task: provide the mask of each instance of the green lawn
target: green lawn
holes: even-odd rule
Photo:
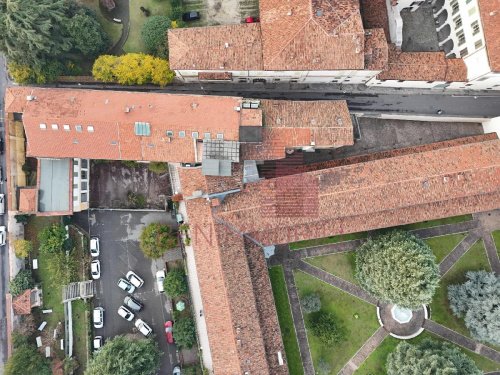
[[[367,359],[359,368],[355,373],[355,375],[386,375],[385,367],[387,355],[395,349],[398,344],[402,341],[388,335],[380,345]],[[460,347],[459,348],[478,364],[477,365],[482,371],[487,372],[495,371],[500,369],[500,364],[483,357],[477,354]],[[415,344],[426,338],[431,338],[440,341],[447,341],[426,331],[425,330],[422,334],[408,341],[410,343]]]
[[[330,244],[366,238],[368,234],[365,232],[355,233],[345,234],[327,237],[309,240],[300,241],[289,244],[291,250],[296,250],[308,247]]]
[[[400,229],[409,230],[421,229],[426,228],[438,226],[442,225],[458,223],[472,220],[473,218],[471,214],[466,214],[468,215],[464,215],[434,220],[411,224],[399,227]]]
[[[436,257],[436,261],[438,264],[459,244],[467,235],[467,233],[457,233],[459,234],[454,234],[436,237],[429,238],[424,240],[431,248],[433,252]]]
[[[346,340],[338,344],[331,346],[326,346],[308,331],[308,338],[313,361],[316,367],[321,358],[329,363],[332,369],[332,374],[336,374],[348,361],[371,335],[376,331],[379,326],[376,315],[376,307],[369,304],[336,288],[302,272],[298,271],[294,274],[300,298],[313,292],[319,294],[322,302],[322,310],[334,313],[346,328],[347,332],[347,336]],[[354,318],[357,314],[358,319]],[[307,315],[306,318],[306,327],[307,325]]]
[[[467,336],[470,336],[469,332],[464,323],[463,319],[458,318],[453,315],[448,303],[447,290],[449,285],[458,284],[463,283],[466,279],[466,272],[473,270],[485,270],[490,271],[490,267],[482,240],[480,240],[473,245],[445,275],[442,279],[431,304],[431,319],[450,328]]]
[[[291,312],[285,282],[283,269],[280,265],[270,268],[269,272],[276,308],[287,359],[290,375],[303,375],[303,369],[295,330]]]
[[[354,275],[355,273],[355,251],[346,252],[310,258],[307,258],[306,261],[311,264],[345,280],[355,284],[359,284]]]
[[[89,331],[88,328],[90,323],[89,320],[89,316],[90,306],[82,300],[77,300],[72,302],[73,335],[73,354],[77,359],[80,366],[76,372],[76,374],[82,374],[86,368],[89,357],[88,336]]]
[[[497,231],[493,231],[491,235],[492,235],[497,251],[497,252],[500,258],[500,230],[495,230]]]
[[[118,23],[113,22],[113,21],[106,18],[101,11],[99,7],[99,0],[76,0],[81,4],[89,8],[95,12],[100,23],[105,32],[108,34],[111,40],[111,46],[113,46],[117,43],[121,36],[122,32],[123,25]]]
[[[140,8],[142,6],[150,11],[150,17],[156,15],[163,15],[170,16],[171,12],[171,6],[170,1],[160,0],[141,0],[137,1],[130,2],[130,31],[126,42],[123,48],[126,53],[137,52],[146,52],[141,35],[141,29],[147,18],[141,11]]]

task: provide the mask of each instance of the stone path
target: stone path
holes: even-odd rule
[[[380,327],[363,345],[358,351],[338,373],[340,375],[352,375],[359,367],[369,356],[381,343],[389,334],[389,333],[384,327]]]
[[[498,275],[500,275],[500,261],[496,247],[492,237],[490,233],[487,233],[482,237],[487,254],[491,267],[492,271],[496,273]]]
[[[471,232],[442,260],[443,261],[439,264],[439,268],[441,276],[444,276],[451,268],[470,248],[470,247],[480,239],[480,235],[476,232]]]
[[[412,233],[422,238],[434,237],[452,234],[457,233],[467,232],[477,228],[479,224],[477,220],[470,220],[468,221],[444,225],[428,228],[419,229],[410,231]]]
[[[305,248],[300,250],[295,250],[300,258],[313,257],[338,253],[354,250],[362,244],[363,240],[352,240],[354,241],[349,241],[323,245]]]

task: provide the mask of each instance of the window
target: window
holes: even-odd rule
[[[473,31],[473,35],[477,35],[480,31],[479,23],[478,21],[474,21],[471,25]]]
[[[73,173],[73,177],[77,178],[79,175],[78,171],[74,171]]]
[[[483,42],[481,39],[475,42],[475,49],[478,49],[482,47],[483,46]]]
[[[464,44],[465,42],[465,36],[463,31],[459,31],[457,34],[457,37],[459,42],[459,46]]]
[[[452,14],[454,15],[459,11],[459,7],[458,0],[453,0],[450,5],[452,9]]]
[[[462,27],[462,20],[460,16],[456,16],[458,17],[454,18],[455,28],[458,29]]]
[[[191,135],[193,139],[198,139],[199,135],[199,134],[196,130],[194,133],[193,131]]]
[[[76,131],[78,132],[82,132],[82,125],[76,125],[75,128]]]
[[[64,123],[63,128],[65,131],[70,131],[70,126],[66,124],[65,125]]]
[[[179,136],[180,138],[184,138],[186,134],[185,131],[179,131]]]
[[[224,138],[224,137],[223,133],[217,133],[216,138],[220,140],[223,140]]]
[[[94,132],[94,127],[92,125],[88,125],[90,126],[87,126],[87,131],[91,133],[92,132]]]
[[[146,122],[135,122],[134,131],[135,129],[135,134],[139,136],[150,136],[151,132],[150,128],[150,124]]]
[[[86,191],[88,188],[88,183],[86,182],[82,182],[81,185],[81,190],[82,190]]]
[[[173,137],[174,133],[172,130],[167,130],[166,132],[166,136],[169,137]]]
[[[463,57],[467,55],[468,55],[468,49],[466,48],[462,49],[460,52],[460,56]]]
[[[79,160],[77,159],[73,159],[73,164],[74,166],[78,166],[79,164]]]
[[[46,124],[42,123],[40,123],[40,129],[45,130],[46,130],[47,127]]]
[[[86,180],[87,178],[87,172],[86,170],[82,170],[81,173],[81,178],[82,180]]]
[[[88,160],[86,159],[82,159],[81,163],[81,167],[87,169],[88,167]]]
[[[87,202],[88,198],[88,194],[86,193],[82,193],[81,196],[81,202],[83,203]]]
[[[51,126],[52,130],[58,130],[58,125],[56,124],[52,124]]]
[[[78,184],[73,184],[73,189],[78,189]]]
[[[205,134],[204,132],[204,139],[211,139],[211,135],[210,132],[206,132]]]

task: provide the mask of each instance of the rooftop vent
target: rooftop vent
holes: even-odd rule
[[[79,143],[78,139],[73,139],[73,144],[78,144]]]
[[[39,127],[41,128],[39,129],[45,130],[47,128],[46,124],[42,123],[40,123]]]
[[[194,109],[196,109],[198,107],[198,103],[194,102],[191,104],[191,108]]]
[[[118,143],[117,141],[116,141],[111,141],[110,144],[114,146],[119,144]]]
[[[184,138],[186,134],[185,131],[179,131],[179,136],[180,138]]]
[[[241,107],[238,106],[234,107],[235,112],[236,111],[239,112],[241,111]]]
[[[27,101],[32,101],[36,99],[36,97],[32,95],[28,95],[26,98]]]
[[[131,110],[131,108],[127,106],[128,107],[125,107],[124,111],[125,113],[129,113]]]
[[[229,48],[229,43],[225,42],[227,43],[224,44],[225,48]]]
[[[194,133],[193,131],[191,135],[193,139],[198,139],[199,135],[199,134],[196,130]]]
[[[168,137],[172,137],[174,136],[174,132],[171,130],[167,130],[166,132],[166,136]]]
[[[293,12],[291,8],[287,13],[287,16],[292,16],[293,14]]]

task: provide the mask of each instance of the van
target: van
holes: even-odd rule
[[[0,215],[3,215],[5,212],[5,194],[0,194]]]

